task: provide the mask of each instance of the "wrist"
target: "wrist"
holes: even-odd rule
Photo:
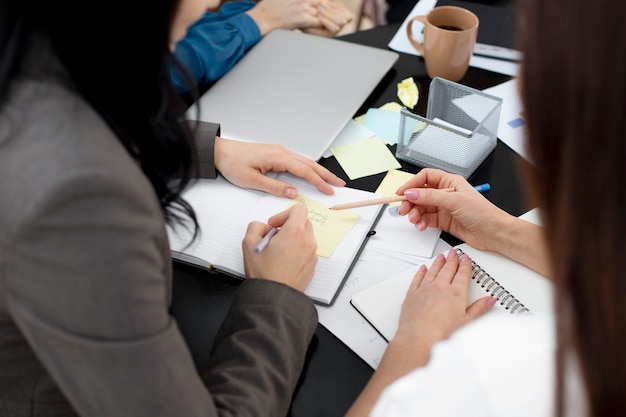
[[[509,252],[508,247],[510,249],[516,239],[516,228],[515,224],[518,219],[515,217],[506,213],[502,213],[502,215],[494,216],[495,221],[492,224],[492,233],[489,234],[489,238],[485,239],[486,250],[499,253],[503,255],[508,256],[507,252]]]
[[[270,32],[273,28],[271,23],[271,19],[268,18],[259,5],[245,12],[255,23],[259,30],[261,36],[263,36]]]
[[[436,342],[432,342],[420,336],[415,338],[397,334],[389,343],[382,360],[393,369],[394,379],[404,375],[416,368],[426,365],[430,359],[430,355],[432,347]]]

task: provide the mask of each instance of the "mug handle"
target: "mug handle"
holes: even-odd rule
[[[424,48],[423,44],[419,42],[413,37],[412,28],[412,24],[414,21],[418,21],[426,25],[426,16],[415,16],[408,21],[406,26],[406,30],[409,42],[411,43],[414,48],[418,51],[420,55],[424,56]]]

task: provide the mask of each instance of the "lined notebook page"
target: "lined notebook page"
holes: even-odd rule
[[[174,229],[168,228],[171,250],[193,256],[200,259],[213,266],[217,261],[219,268],[234,274],[243,276],[244,267],[241,243],[248,225],[252,218],[256,217],[252,209],[264,193],[252,190],[244,190],[233,185],[220,176],[214,180],[201,179],[184,193],[184,197],[194,208],[202,234],[189,247],[185,248],[191,237],[191,233],[180,227]]]
[[[175,229],[167,228],[172,251],[182,252],[204,261],[214,267],[244,277],[243,255],[241,244],[249,223],[254,220],[266,223],[269,217],[287,208],[292,200],[273,196],[266,193],[238,188],[221,177],[215,180],[200,180],[185,192],[184,196],[194,208],[203,234],[189,247],[184,250],[184,246],[189,240],[190,234],[179,227]],[[314,277],[305,292],[310,298],[321,304],[331,304],[344,281],[372,226],[381,212],[382,206],[374,205],[350,210],[359,214],[359,219],[329,258],[319,257]],[[348,202],[380,197],[374,193],[343,187],[335,187],[335,195],[324,195],[312,185],[288,174],[282,173],[275,177],[294,185],[302,195],[327,206]],[[202,261],[185,260],[202,265]]]

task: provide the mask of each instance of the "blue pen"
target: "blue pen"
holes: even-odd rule
[[[483,184],[477,185],[473,187],[476,190],[481,193],[484,193],[490,190],[490,185],[489,183],[485,183]]]
[[[490,185],[489,183],[485,183],[483,184],[477,185],[473,187],[476,190],[481,193],[484,193],[490,190]],[[393,216],[397,216],[398,215],[399,205],[398,206],[390,207],[388,210],[389,214]]]

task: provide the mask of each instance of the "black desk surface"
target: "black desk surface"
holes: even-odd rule
[[[291,416],[340,416],[344,414],[366,383],[373,371],[369,366],[332,334],[319,324],[308,354],[308,361],[295,396],[291,412]],[[182,265],[174,262],[174,291],[171,309],[188,343],[197,367],[201,370],[205,367],[214,336],[224,316],[239,282],[231,278]],[[496,149],[468,180],[474,184],[489,182],[492,188],[486,196],[495,204],[514,215],[519,215],[531,208],[526,204],[517,170],[518,165],[528,163],[499,140]],[[418,85],[420,100],[414,112],[425,115],[429,83],[422,58],[401,53],[398,61],[393,68],[384,78],[355,115],[364,114],[370,107],[378,107],[388,102],[398,102],[396,84],[405,78],[412,76]],[[347,35],[339,38],[346,41],[378,47],[385,49],[400,25],[394,24]],[[471,67],[461,83],[477,89],[483,89],[506,81],[511,77]],[[385,174],[380,174],[356,180],[350,181],[334,158],[324,158],[319,162],[347,181],[348,186],[375,191]],[[420,168],[400,161],[406,171],[417,172]],[[448,234],[443,238],[453,245],[459,242]]]

